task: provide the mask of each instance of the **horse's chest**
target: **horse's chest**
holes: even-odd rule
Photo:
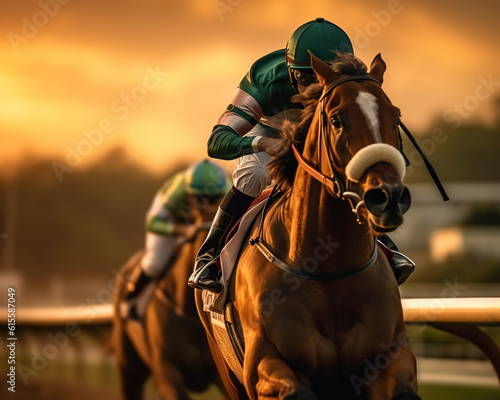
[[[280,313],[278,309],[274,316],[268,319],[266,323],[266,333],[268,338],[288,362],[310,370],[323,369],[334,369],[338,359],[338,354],[334,329],[332,324],[326,323],[319,326],[314,321],[314,316],[307,312],[307,310],[300,307],[294,307],[292,312]]]

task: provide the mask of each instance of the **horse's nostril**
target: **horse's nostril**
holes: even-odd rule
[[[387,193],[384,191],[380,189],[370,190],[368,197],[371,200],[369,201],[375,205],[384,204],[387,202],[388,198]]]
[[[388,193],[384,190],[379,188],[374,188],[376,189],[371,189],[366,192],[363,199],[367,210],[376,216],[380,216],[383,212],[387,206],[389,199]]]
[[[408,210],[411,204],[411,196],[409,191],[407,187],[405,186],[402,191],[399,197],[398,201],[398,205],[401,212],[404,213]]]

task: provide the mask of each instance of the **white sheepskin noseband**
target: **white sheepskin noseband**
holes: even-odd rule
[[[405,177],[406,167],[404,159],[400,151],[393,146],[383,143],[377,143],[366,146],[355,154],[346,167],[346,174],[348,179],[354,182],[358,182],[369,167],[380,162],[385,162],[391,164],[395,169],[401,180]]]

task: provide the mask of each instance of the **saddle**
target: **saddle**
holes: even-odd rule
[[[247,211],[238,221],[227,236],[225,245],[222,249],[218,258],[218,266],[221,271],[221,275],[220,282],[223,287],[222,291],[218,294],[214,293],[207,298],[208,304],[204,305],[206,309],[222,314],[224,305],[225,305],[231,278],[233,274],[236,262],[239,256],[240,250],[248,230],[257,216],[266,205],[272,193],[272,189],[267,189],[260,194],[252,203]]]
[[[273,189],[266,189],[256,198],[253,201],[250,205],[248,209],[243,216],[242,216],[231,230],[228,235],[226,239],[225,245],[227,245],[229,242],[238,231],[240,226],[240,224],[243,219],[250,211],[254,207],[261,203],[265,200],[268,200],[272,193]]]

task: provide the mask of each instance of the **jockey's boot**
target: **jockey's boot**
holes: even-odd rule
[[[387,234],[385,234],[378,238],[392,253],[393,257],[389,261],[391,267],[397,280],[398,285],[403,284],[414,270],[415,268],[415,263],[409,258],[405,255],[401,253],[394,242],[390,238]]]
[[[127,303],[127,317],[134,319],[139,319],[138,315],[136,310],[135,303],[136,298],[139,294],[149,283],[153,278],[149,277],[141,268],[135,270],[126,286],[126,290],[125,299]]]
[[[247,210],[254,198],[243,193],[238,190],[233,186],[221,203],[214,219],[210,230],[206,239],[199,250],[195,263],[194,271],[189,278],[188,285],[194,288],[203,289],[218,293],[222,290],[222,285],[218,282],[221,272],[217,264],[217,260],[224,245],[228,234],[234,226]]]

